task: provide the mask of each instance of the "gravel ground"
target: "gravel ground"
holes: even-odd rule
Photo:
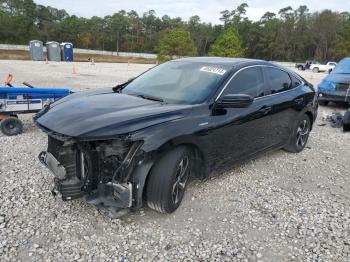
[[[315,125],[306,150],[299,154],[291,154],[281,151],[266,154],[253,161],[246,162],[222,174],[217,174],[206,181],[193,181],[189,187],[182,205],[173,215],[162,215],[146,208],[131,214],[120,220],[112,220],[99,213],[95,208],[81,201],[67,202],[51,196],[52,176],[36,159],[39,152],[46,149],[46,136],[35,127],[29,115],[19,117],[25,122],[25,133],[16,137],[0,137],[0,261],[133,261],[137,260],[160,261],[214,261],[350,261],[350,183],[349,174],[350,134],[327,126],[320,126],[322,116],[337,111],[344,112],[344,107],[320,107],[319,119]],[[75,76],[71,75],[72,64],[66,64],[0,61],[0,74],[14,73],[16,84],[25,80],[37,86],[68,86],[75,90],[114,85],[146,70],[150,65],[100,64],[93,66],[86,63],[75,64],[79,74]],[[303,76],[316,85],[324,75],[302,72]]]

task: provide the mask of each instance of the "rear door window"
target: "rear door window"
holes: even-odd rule
[[[266,67],[266,73],[270,88],[271,95],[272,94],[274,94],[289,90],[294,87],[293,86],[292,81],[288,73],[284,71],[277,68],[272,68],[268,67],[267,69]]]
[[[231,81],[225,90],[222,96],[229,94],[244,94],[252,96],[254,98],[256,98],[264,96],[264,80],[262,71],[261,67],[253,67],[244,69],[237,74]]]

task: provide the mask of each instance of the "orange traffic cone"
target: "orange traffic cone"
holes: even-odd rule
[[[77,70],[75,64],[73,64],[72,74],[75,75],[77,74]]]

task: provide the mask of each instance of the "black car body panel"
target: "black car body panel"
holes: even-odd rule
[[[83,138],[108,137],[127,133],[164,122],[174,120],[182,117],[188,105],[175,105],[163,104],[128,95],[120,94],[113,92],[111,88],[109,93],[97,93],[86,95],[82,94],[73,99],[53,105],[50,109],[50,114],[45,114],[37,120],[38,124],[63,135],[78,138]]]
[[[228,75],[205,102],[198,104],[165,103],[114,92],[110,89],[103,89],[73,94],[55,103],[38,114],[34,119],[38,126],[48,134],[49,138],[48,152],[43,152],[39,157],[42,162],[52,170],[56,168],[50,164],[52,157],[65,167],[66,174],[64,179],[55,176],[55,191],[62,193],[64,200],[68,200],[87,195],[87,201],[98,206],[111,206],[117,208],[138,208],[142,206],[143,189],[152,166],[164,152],[179,145],[187,145],[194,152],[196,163],[195,176],[202,178],[207,176],[213,171],[230,166],[238,161],[253,157],[259,153],[285,146],[291,135],[297,119],[305,113],[310,117],[311,122],[315,121],[317,114],[317,100],[316,93],[312,86],[290,71],[271,63],[259,60],[208,58],[189,58],[178,60],[188,62],[230,66],[231,70]],[[239,72],[251,67],[262,67],[264,80],[264,96],[254,99],[251,105],[245,108],[222,108],[217,105],[218,98]],[[277,94],[272,93],[272,87],[267,78],[265,68],[276,68],[298,79],[300,85]]]

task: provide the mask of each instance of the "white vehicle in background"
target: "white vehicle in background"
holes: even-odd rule
[[[335,62],[329,62],[326,64],[313,64],[310,66],[310,70],[311,70],[316,73],[321,72],[326,72],[330,73],[335,67],[338,64]]]

